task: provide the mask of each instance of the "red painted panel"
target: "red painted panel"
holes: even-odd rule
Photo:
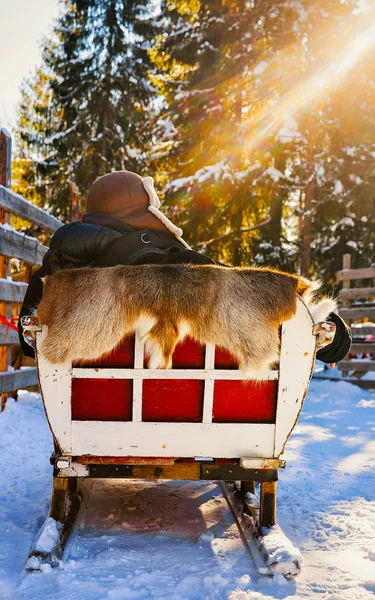
[[[261,382],[222,381],[215,382],[214,395],[213,422],[258,422],[271,423],[275,421],[277,394],[277,381]],[[203,406],[204,382],[200,380],[166,380],[143,380],[143,421],[178,422],[200,422],[202,418]],[[133,385],[131,380],[108,380],[104,379],[72,379],[72,420],[108,420],[129,421],[132,417],[132,393]],[[188,338],[177,346],[173,358],[173,367],[178,368],[204,368],[205,347]],[[96,367],[117,367],[132,368],[134,357],[134,335],[124,339],[121,345],[110,355],[85,366]],[[231,355],[218,347],[215,354],[215,368],[237,369],[238,367]]]
[[[72,420],[122,421],[131,421],[132,417],[132,402],[133,384],[132,380],[90,379],[72,379],[72,394],[71,398],[72,416]]]
[[[215,349],[215,369],[238,369],[238,364],[229,352],[221,348],[217,347]]]
[[[109,354],[89,363],[85,363],[84,368],[93,368],[97,367],[106,368],[116,367],[133,368],[134,364],[134,357],[135,335],[131,336],[124,338],[120,345]]]
[[[258,423],[274,423],[276,415],[277,393],[278,385],[278,381],[251,382],[217,380],[214,385],[213,422],[220,423],[224,422],[229,423],[239,422]]]
[[[143,406],[142,421],[173,422],[201,422],[203,411],[203,404],[204,382],[200,380],[144,380],[143,387]]]
[[[172,360],[173,368],[204,368],[205,362],[205,347],[190,338],[186,338],[185,340],[177,345]]]
[[[185,369],[196,368],[204,368],[205,364],[205,346],[200,345],[199,343],[188,337],[176,346],[172,359],[172,368],[181,368]],[[145,356],[144,368],[147,368],[148,360],[148,356]]]

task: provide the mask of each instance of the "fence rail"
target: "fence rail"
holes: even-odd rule
[[[362,306],[359,308],[340,308],[340,315],[344,320],[353,319],[357,320],[358,319],[366,319],[364,318],[375,319],[375,307],[370,307]]]
[[[350,287],[351,283],[365,279],[373,279],[372,286],[375,282],[375,267],[370,267],[358,269],[351,269],[350,260],[350,255],[343,255],[343,269],[337,273],[337,279],[342,282],[342,288],[339,293],[340,308],[339,313],[342,318],[350,323],[353,336],[353,343],[350,355],[338,364],[343,376],[349,377],[356,382],[367,373],[375,370],[375,325],[370,322],[375,320],[375,287]],[[375,388],[375,378],[371,384]]]
[[[22,303],[27,287],[27,283],[21,282],[17,282],[1,279],[0,280],[0,302],[17,303]]]
[[[27,221],[39,226],[45,230],[52,232],[56,231],[61,226],[61,222],[56,218],[37,206],[32,204],[21,196],[13,192],[2,185],[0,185],[0,207],[9,213],[18,216]]]
[[[11,349],[16,347],[19,342],[17,333],[10,324],[11,317],[17,315],[25,294],[32,267],[41,264],[47,248],[35,238],[21,232],[10,226],[10,216],[14,215],[39,227],[50,234],[63,225],[59,220],[44,210],[31,203],[18,194],[11,191],[11,135],[4,129],[0,129],[0,314],[9,322],[0,324],[0,381],[1,409],[4,408],[8,392],[36,385],[38,381],[35,367],[13,368],[11,362]],[[13,281],[11,276],[10,261],[15,258],[30,266],[25,271],[26,281],[20,282]]]
[[[0,254],[8,258],[16,258],[33,265],[41,265],[44,255],[48,248],[39,243],[37,239],[12,229],[0,224]]]
[[[344,281],[357,280],[364,279],[375,278],[375,267],[370,267],[368,268],[354,269],[346,268],[336,273],[337,279],[339,281]],[[343,256],[348,256],[350,260],[350,254]]]
[[[375,287],[361,288],[343,289],[340,292],[340,297],[342,300],[361,299],[375,298]]]
[[[1,387],[1,393],[4,394],[8,393],[14,390],[22,389],[34,386],[38,384],[38,378],[35,367],[29,367],[31,368],[20,369],[5,373],[1,375],[0,383]]]
[[[0,345],[3,346],[8,346],[19,343],[18,337],[18,333],[14,330],[3,324],[0,324]]]

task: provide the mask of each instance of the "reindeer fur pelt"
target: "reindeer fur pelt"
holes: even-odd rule
[[[144,265],[64,270],[45,278],[44,293],[37,312],[41,325],[48,325],[48,334],[41,346],[42,353],[52,364],[73,361],[83,364],[113,351],[125,336],[137,331],[145,341],[150,368],[169,368],[172,363],[172,355],[177,343],[187,335],[202,343],[210,342],[224,348],[237,358],[241,369],[247,377],[266,368],[279,357],[279,325],[296,314],[297,293],[309,304],[315,322],[324,320],[334,307],[333,301],[326,298],[318,304],[312,304],[312,295],[318,285],[302,277],[264,268],[230,268],[208,265]]]

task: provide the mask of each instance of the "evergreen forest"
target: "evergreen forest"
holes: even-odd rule
[[[62,0],[51,38],[43,41],[42,64],[24,81],[18,113],[17,155],[14,166],[17,191],[66,222],[79,217],[89,186],[97,177],[114,170],[127,170],[154,177],[164,212],[184,230],[184,239],[193,247],[228,265],[272,265],[322,279],[332,287],[344,253],[350,253],[353,267],[370,266],[374,259],[375,233],[375,65],[373,50],[375,11],[365,0]]]

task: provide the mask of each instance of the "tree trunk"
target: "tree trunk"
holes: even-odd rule
[[[276,182],[272,187],[272,194],[270,206],[270,214],[271,222],[268,228],[270,243],[275,247],[281,248],[281,243],[282,223],[281,225],[283,210],[283,201],[284,199],[282,190],[279,182]],[[285,166],[284,160],[282,156],[275,158],[274,166],[278,171],[284,172]]]
[[[301,229],[301,274],[306,277],[310,275],[311,257],[312,225],[312,212],[315,187],[314,162],[315,139],[312,119],[311,117],[307,131],[308,136],[307,141],[307,149],[306,156],[307,160],[308,178],[309,181],[305,189],[303,211]]]
[[[312,203],[315,186],[315,180],[312,180],[308,185],[305,191],[304,206],[304,212],[302,222],[302,244],[301,267],[301,274],[306,277],[310,275],[311,255],[312,225]]]

